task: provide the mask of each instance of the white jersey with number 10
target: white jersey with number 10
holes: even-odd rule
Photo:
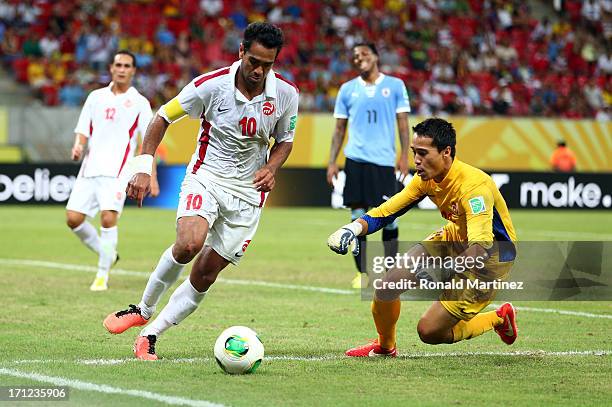
[[[219,185],[234,195],[255,205],[261,205],[265,198],[263,193],[256,190],[253,184],[254,173],[265,164],[271,136],[278,142],[293,142],[298,109],[298,87],[270,69],[266,78],[264,92],[250,101],[236,89],[235,82],[236,73],[240,65],[240,60],[230,66],[199,76],[182,89],[178,95],[160,108],[158,114],[171,123],[187,115],[192,118],[199,118],[201,122],[199,131],[198,144],[186,172]]]
[[[293,141],[298,107],[298,88],[271,69],[266,78],[264,92],[249,101],[235,86],[236,73],[240,65],[240,60],[230,66],[197,77],[181,90],[177,96],[161,107],[158,114],[169,122],[175,121],[187,115],[192,118],[200,118],[201,123],[199,131],[198,144],[186,172],[207,179],[221,186],[238,197],[256,205],[260,205],[265,196],[253,186],[254,173],[266,163],[267,153],[271,136],[279,143]]]

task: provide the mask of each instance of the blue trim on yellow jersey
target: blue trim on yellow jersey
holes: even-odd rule
[[[493,211],[493,219],[492,226],[494,238],[496,241],[503,242],[511,242],[511,238],[509,236],[501,218],[496,208],[494,206]],[[515,247],[513,243],[502,243],[500,246],[499,260],[502,262],[513,261],[516,256],[516,251]]]
[[[367,234],[372,234],[395,221],[395,219],[401,216],[414,207],[427,196],[424,195],[404,208],[395,213],[385,217],[373,217],[367,214],[363,215],[360,219],[364,220],[368,225],[368,229]]]

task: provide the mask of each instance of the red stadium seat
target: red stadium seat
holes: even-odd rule
[[[12,66],[13,70],[15,73],[15,77],[18,82],[23,83],[28,83],[28,76],[27,72],[29,64],[29,60],[26,58],[18,58],[13,61]]]
[[[43,97],[43,101],[45,105],[50,106],[55,106],[59,104],[59,92],[58,88],[54,83],[49,85],[45,85],[40,88]]]
[[[167,19],[167,26],[170,31],[177,37],[182,32],[188,32],[189,30],[189,20],[186,18],[169,18],[171,19]]]

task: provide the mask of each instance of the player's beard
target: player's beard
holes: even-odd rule
[[[245,81],[250,88],[255,89],[259,88],[263,86],[263,77],[258,77],[251,74],[252,75],[248,75],[245,79]]]
[[[253,73],[252,73],[248,76],[252,83],[260,84],[263,78],[263,76],[260,76]]]
[[[373,69],[374,65],[372,61],[370,61],[363,59],[365,60],[360,60],[356,65],[362,76],[366,76],[370,74],[370,73]]]

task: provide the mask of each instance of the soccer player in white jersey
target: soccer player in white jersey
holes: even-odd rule
[[[77,161],[83,158],[81,167],[66,207],[67,225],[85,245],[99,255],[98,270],[95,279],[90,288],[93,292],[107,290],[110,268],[117,258],[116,250],[118,238],[117,222],[122,211],[125,199],[125,187],[128,179],[125,175],[127,160],[133,156],[138,144],[138,136],[143,135],[153,115],[149,102],[131,85],[136,69],[136,61],[134,55],[126,51],[117,51],[109,67],[112,81],[108,86],[91,92],[85,102],[75,129],[76,137],[71,153],[72,160]],[[100,211],[100,236],[87,218],[96,215]],[[156,177],[152,176],[150,192],[152,196],[157,196],[159,189]],[[87,145],[87,153],[83,153]]]
[[[369,208],[378,206],[398,192],[394,166],[404,178],[408,173],[408,159],[409,137],[408,115],[410,108],[407,90],[401,79],[381,73],[378,67],[378,54],[375,45],[370,43],[358,43],[353,48],[353,64],[360,73],[359,76],[343,84],[336,99],[334,114],[336,125],[332,140],[329,163],[327,170],[327,181],[331,186],[339,171],[336,161],[345,136],[347,125],[349,138],[344,151],[346,158],[345,166],[346,180],[344,190],[344,205],[351,208],[351,220],[357,219],[364,215]],[[382,237],[386,256],[394,256],[397,251],[398,225],[396,220],[383,228]],[[362,260],[365,256],[365,236],[358,236],[360,254],[355,259],[358,272],[353,281],[353,288],[361,288]],[[401,150],[399,159],[396,163],[395,133],[395,122],[397,122]]]
[[[282,30],[271,24],[259,22],[247,26],[239,52],[239,60],[230,66],[197,77],[174,98],[161,107],[147,130],[141,155],[136,158],[143,164],[128,184],[127,195],[141,202],[149,187],[152,157],[169,124],[185,116],[201,119],[196,150],[187,169],[182,185],[177,213],[177,234],[175,243],[163,253],[146,286],[140,303],[107,316],[103,324],[111,334],[118,334],[133,326],[141,326],[148,323],[165,291],[177,280],[185,265],[198,255],[189,277],[174,292],[155,320],[141,331],[134,344],[135,357],[145,360],[156,360],[155,345],[159,336],[170,327],[178,324],[196,309],[219,274],[229,263],[238,264],[255,234],[266,195],[275,186],[275,174],[288,157],[292,148],[298,109],[298,88],[271,69],[284,42]],[[271,137],[276,139],[267,157]]]

